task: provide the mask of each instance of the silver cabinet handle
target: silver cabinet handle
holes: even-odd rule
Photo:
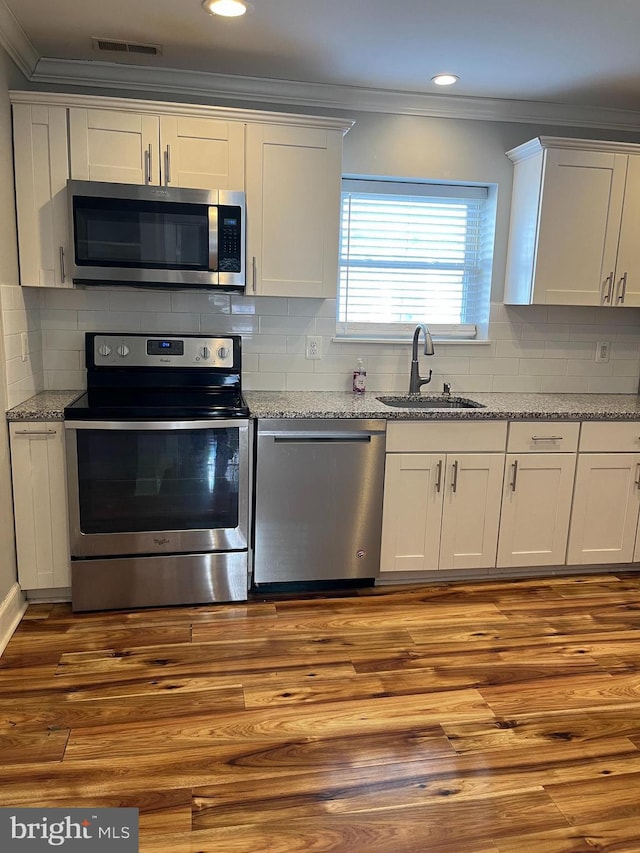
[[[623,304],[625,299],[627,279],[627,272],[625,272],[620,279],[616,287],[616,301]]]
[[[443,463],[441,459],[436,466],[436,472],[437,470],[435,489],[438,493],[441,491]]]
[[[150,142],[144,155],[145,181],[146,185],[151,183],[152,161],[152,146]]]
[[[640,490],[640,463],[637,463],[636,468],[636,478],[634,482],[636,488]]]
[[[252,256],[252,287],[253,293],[256,293],[257,281],[257,267],[256,256]]]
[[[603,283],[602,290],[602,303],[610,303],[612,294],[614,272],[613,274],[613,270],[607,277]],[[604,291],[606,286],[606,292]]]
[[[542,441],[559,441],[563,440],[563,436],[532,436],[531,439],[533,442]]]
[[[65,262],[65,256],[64,247],[60,245],[59,250],[60,268],[61,282],[64,283],[66,279]]]
[[[165,184],[168,185],[171,183],[171,155],[170,146],[171,145],[167,144],[165,152]]]
[[[518,462],[516,459],[512,464],[513,473],[512,478],[510,485],[512,491],[515,492],[516,488],[517,478],[518,466]]]
[[[16,429],[13,434],[16,436],[35,437],[48,437],[56,434],[56,429],[32,430],[27,429],[21,430]]]
[[[455,493],[457,489],[458,469],[458,462],[457,460],[452,463],[452,482],[451,486],[452,488],[452,492]]]

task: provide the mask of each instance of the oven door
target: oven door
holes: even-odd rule
[[[248,419],[189,421],[66,421],[71,558],[129,555],[180,554],[246,550],[248,537],[249,484]]]

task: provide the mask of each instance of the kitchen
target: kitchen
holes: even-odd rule
[[[575,125],[551,121],[551,114],[529,108],[531,120],[496,121],[343,109],[324,110],[356,122],[344,138],[343,171],[348,174],[373,174],[488,183],[498,187],[492,306],[488,344],[437,344],[432,387],[440,390],[444,381],[450,382],[454,392],[470,395],[490,391],[635,394],[638,386],[640,337],[637,308],[609,314],[599,308],[554,306],[509,307],[502,304],[512,167],[504,152],[539,134],[638,142],[640,137],[630,120],[627,126],[587,125],[586,111],[574,110]],[[41,390],[83,388],[84,378],[84,331],[162,332],[239,334],[243,336],[243,386],[246,391],[346,391],[358,355],[366,361],[368,393],[406,393],[410,345],[358,345],[335,342],[335,303],[332,299],[263,297],[90,289],[82,290],[19,289],[14,228],[2,230],[2,305],[5,381],[1,382],[4,409],[14,406]],[[2,490],[2,543],[9,543],[0,556],[0,598],[3,602],[15,584],[8,448],[5,435],[0,448],[0,483]],[[33,89],[7,56],[3,54],[0,163],[4,185],[13,185],[9,91]],[[322,338],[323,358],[316,360],[305,359],[306,336]],[[612,344],[609,362],[594,363],[593,352],[598,340]],[[12,198],[3,196],[3,223],[14,222]],[[25,333],[29,359],[22,361],[21,340]],[[293,111],[315,113],[312,108]]]

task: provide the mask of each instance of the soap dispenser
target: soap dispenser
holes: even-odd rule
[[[357,394],[364,394],[366,389],[366,371],[362,359],[358,357],[356,368],[353,373],[353,392]]]

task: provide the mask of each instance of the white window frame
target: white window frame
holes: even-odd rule
[[[476,185],[398,180],[344,176],[342,183],[340,264],[336,312],[336,339],[343,341],[361,341],[403,343],[409,339],[417,323],[426,323],[434,338],[445,341],[486,341],[488,330],[496,205],[496,186],[488,184]],[[413,198],[420,196],[438,201],[445,200],[484,199],[478,243],[475,247],[473,289],[470,294],[476,307],[473,315],[464,323],[447,324],[435,322],[433,317],[416,315],[408,323],[396,322],[357,322],[345,315],[344,301],[348,294],[348,264],[345,257],[345,240],[348,235],[343,219],[346,203],[345,198],[351,194],[363,194],[405,196]],[[375,267],[375,262],[364,261],[353,266],[364,270],[369,262]],[[431,269],[427,263],[424,268]]]

